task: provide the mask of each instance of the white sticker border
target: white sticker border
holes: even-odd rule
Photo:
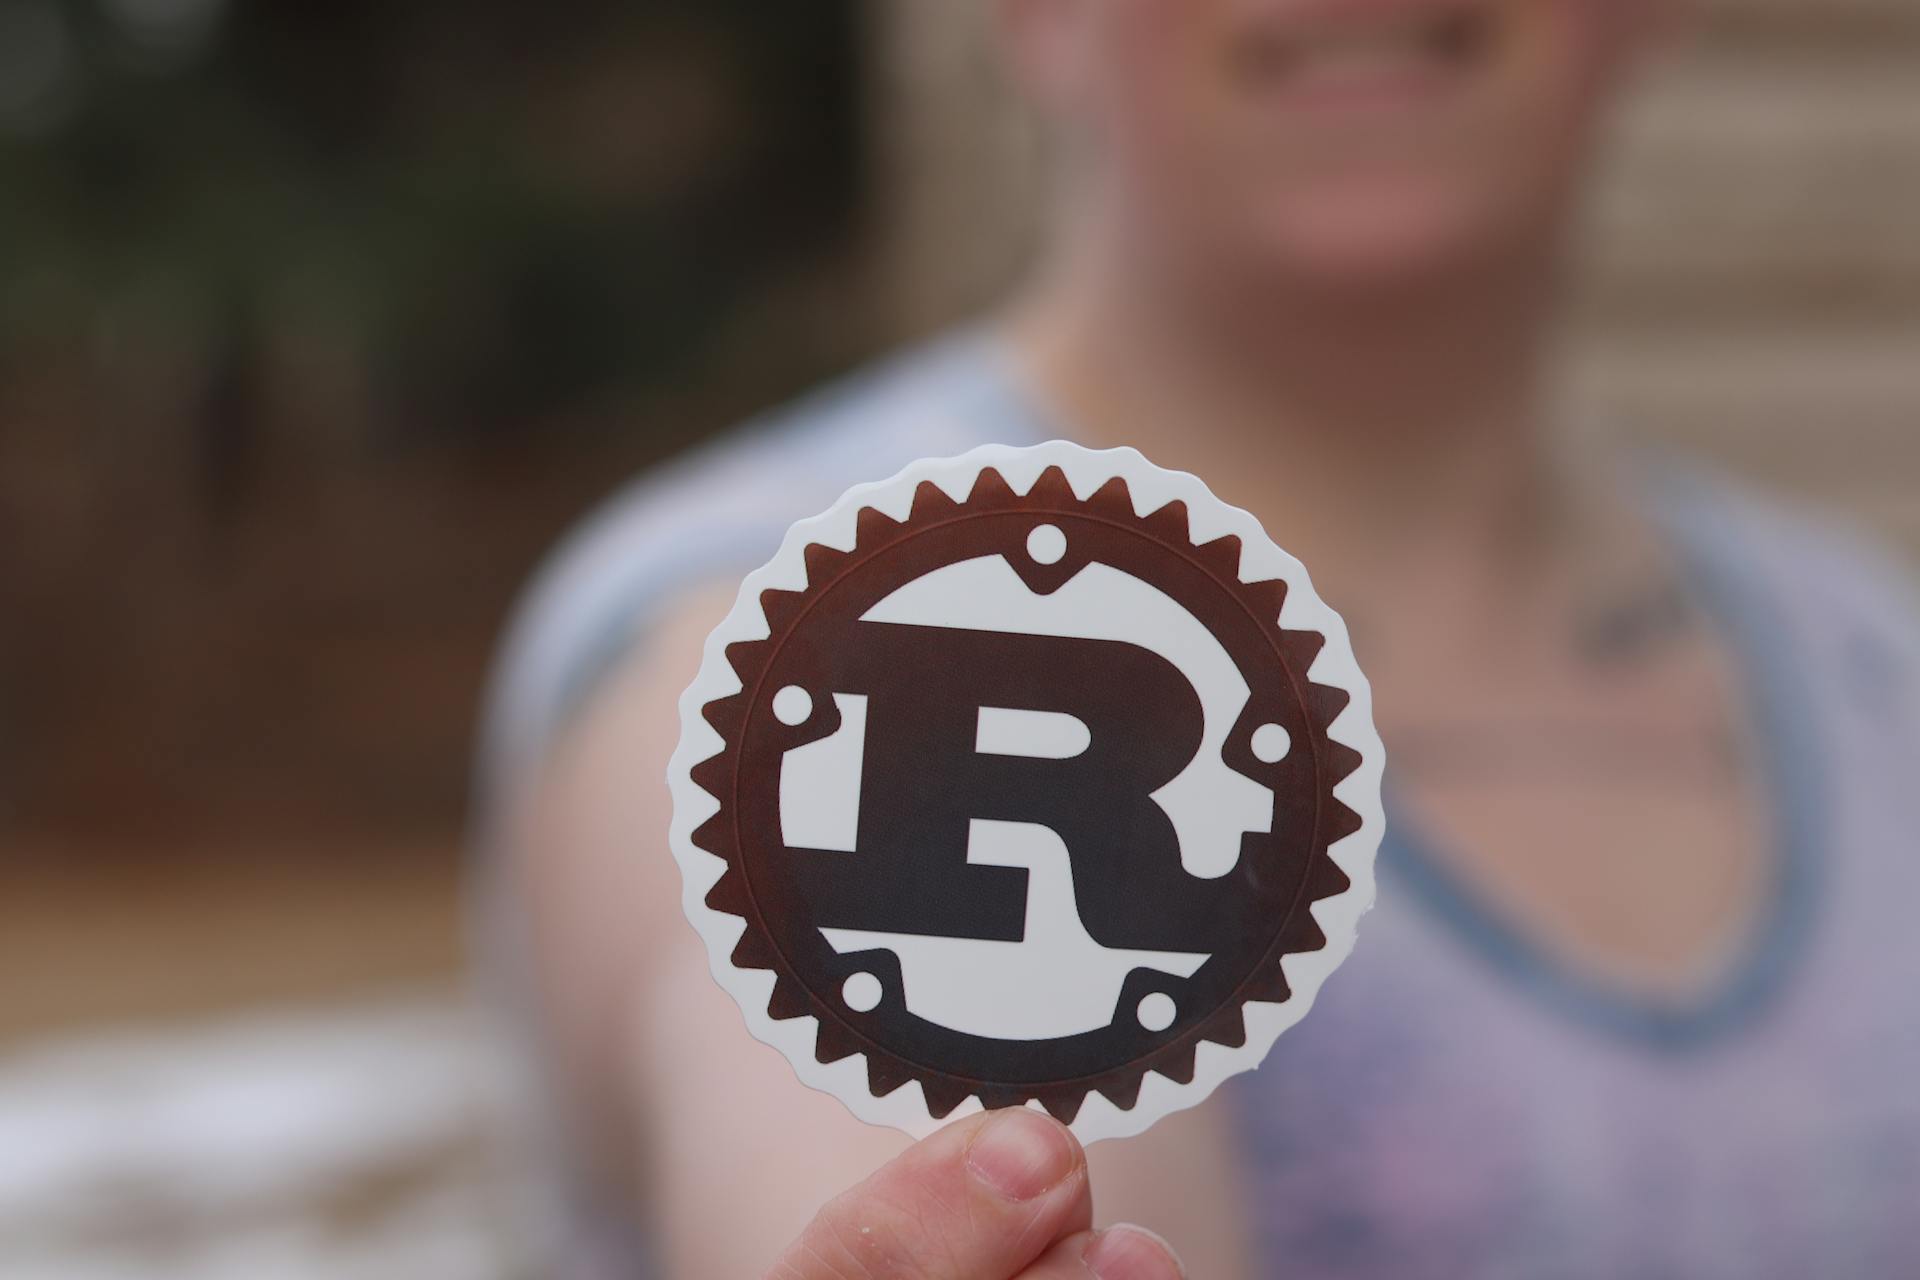
[[[1308,1013],[1321,985],[1353,949],[1359,919],[1375,902],[1374,862],[1386,826],[1380,790],[1385,753],[1373,723],[1370,685],[1353,657],[1345,622],[1316,594],[1305,566],[1274,543],[1250,513],[1221,501],[1196,475],[1159,468],[1133,448],[1091,450],[1065,440],[1030,446],[983,445],[957,457],[918,460],[888,479],[853,486],[825,512],[792,525],[773,558],[744,578],[730,612],[706,639],[698,673],[679,698],[680,736],[667,770],[672,809],[668,843],[682,874],[682,908],[706,946],[711,974],[743,1012],[751,1035],[782,1053],[804,1085],[836,1097],[861,1120],[921,1137],[982,1107],[971,1097],[943,1118],[930,1115],[917,1080],[876,1098],[868,1086],[866,1055],[857,1053],[828,1064],[814,1060],[818,1020],[809,1014],[776,1021],[767,1012],[776,976],[769,970],[735,967],[730,958],[747,922],[706,905],[706,896],[728,867],[725,860],[694,845],[691,834],[718,811],[719,802],[690,777],[694,766],[722,751],[726,744],[701,713],[708,703],[740,693],[742,686],[724,651],[735,642],[767,639],[770,631],[759,601],[765,590],[803,591],[808,585],[803,553],[813,543],[848,552],[855,548],[857,512],[871,506],[897,521],[906,520],[919,484],[931,481],[956,502],[965,502],[981,470],[994,468],[1015,492],[1024,495],[1048,468],[1060,468],[1077,498],[1085,499],[1115,477],[1125,481],[1139,517],[1177,500],[1187,506],[1190,539],[1196,546],[1230,534],[1241,539],[1241,581],[1283,580],[1288,588],[1279,621],[1284,629],[1318,632],[1326,639],[1308,672],[1311,681],[1344,690],[1350,699],[1329,728],[1329,737],[1357,751],[1361,761],[1332,791],[1360,818],[1360,828],[1329,846],[1328,854],[1350,880],[1348,889],[1310,904],[1327,944],[1316,951],[1285,955],[1280,964],[1292,994],[1284,1003],[1249,1002],[1243,1006],[1247,1039],[1236,1048],[1204,1040],[1196,1047],[1193,1078],[1186,1085],[1149,1070],[1134,1106],[1123,1110],[1092,1089],[1069,1127],[1084,1144],[1141,1133],[1160,1118],[1203,1102],[1226,1079],[1259,1066],[1279,1036]]]

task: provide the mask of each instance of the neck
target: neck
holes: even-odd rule
[[[1199,473],[1227,499],[1252,510],[1339,595],[1358,582],[1377,586],[1422,573],[1440,557],[1465,558],[1506,576],[1547,545],[1564,504],[1560,443],[1545,428],[1540,396],[1550,318],[1551,260],[1504,272],[1481,270],[1336,296],[1307,287],[1210,277],[1206,269],[1144,253],[1124,235],[1098,230],[1082,237],[1039,284],[1015,320],[1015,348],[1040,393],[1089,445],[1132,444],[1159,463]]]

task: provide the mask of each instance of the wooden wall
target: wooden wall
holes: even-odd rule
[[[1913,549],[1920,549],[1920,9],[1905,0],[1715,0],[1703,6],[1702,29],[1633,102],[1595,210],[1596,234],[1584,308],[1587,336],[1580,373],[1586,390],[1640,434],[1707,453],[1766,482],[1842,507]]]

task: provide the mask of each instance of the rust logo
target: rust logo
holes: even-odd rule
[[[1254,1063],[1285,1024],[1351,942],[1351,923],[1370,897],[1379,754],[1343,632],[1289,557],[1191,478],[1157,470],[1129,451],[1097,453],[1058,443],[934,463],[848,497],[827,516],[796,528],[779,558],[748,583],[682,708],[691,726],[675,761],[676,850],[689,874],[688,907],[755,1032],[783,1048],[805,1077],[872,1118],[918,1131],[973,1100],[986,1107],[1037,1103],[1090,1138],[1136,1130]]]

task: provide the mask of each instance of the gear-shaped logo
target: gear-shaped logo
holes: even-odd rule
[[[1039,1104],[1088,1140],[1138,1131],[1257,1063],[1351,946],[1355,921],[1371,901],[1382,753],[1342,624],[1248,514],[1220,503],[1195,477],[1159,470],[1131,450],[1092,451],[1057,442],[918,463],[888,482],[856,488],[824,515],[796,526],[773,561],[749,577],[682,702],[682,740],[673,760],[674,850],[686,875],[685,906],[755,1034],[782,1049],[807,1082],[837,1095],[863,1118],[921,1133],[962,1107]]]

